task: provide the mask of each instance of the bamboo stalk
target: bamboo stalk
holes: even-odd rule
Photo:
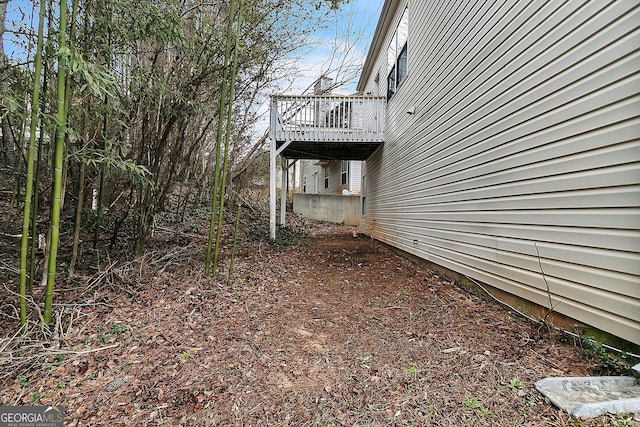
[[[44,139],[45,132],[43,130],[43,118],[41,114],[40,119],[41,129],[39,136],[37,151],[37,157],[35,165],[35,176],[33,200],[33,206],[31,218],[31,228],[33,235],[31,242],[31,250],[28,283],[28,292],[32,292],[36,271],[36,249],[39,248],[39,237],[37,224],[38,222],[40,195],[39,189],[42,171]],[[43,65],[43,72],[42,97],[46,96],[49,85],[49,61],[45,61]],[[48,33],[52,34],[52,18],[53,8],[50,2],[44,2],[48,7],[47,13]],[[48,254],[45,249],[45,259],[43,263],[43,274],[46,269]]]
[[[51,234],[48,265],[47,279],[45,291],[45,301],[43,315],[43,324],[47,328],[51,322],[53,295],[55,279],[57,254],[60,226],[64,156],[64,148],[66,129],[66,117],[67,107],[65,103],[65,87],[67,71],[67,54],[66,50],[67,42],[66,32],[67,18],[67,5],[65,0],[60,2],[58,43],[59,47],[58,59],[57,90],[56,135],[54,161],[53,190],[51,213],[51,222],[50,226]]]
[[[215,262],[213,268],[211,268],[211,256],[214,232],[214,228],[216,224],[216,217],[219,211],[218,206],[219,191],[218,190],[219,185],[220,163],[221,148],[223,127],[223,119],[225,108],[228,74],[228,66],[231,47],[231,38],[233,26],[233,15],[235,11],[236,0],[231,0],[227,27],[226,38],[227,43],[225,47],[223,69],[223,78],[221,83],[218,116],[218,124],[216,138],[216,150],[213,191],[212,200],[212,208],[205,264],[205,273],[215,275]]]
[[[234,39],[234,47],[233,60],[228,98],[224,154],[223,165],[221,174],[220,195],[220,199],[218,217],[217,233],[214,253],[213,270],[215,274],[217,267],[222,229],[222,225],[227,174],[228,170],[228,162],[231,127],[233,108],[233,102],[235,94],[235,83],[237,72],[238,52],[239,48],[240,28],[242,24],[242,1],[240,0],[238,7],[238,14]]]
[[[81,160],[78,182],[78,195],[76,207],[76,213],[74,223],[74,233],[72,249],[72,257],[69,265],[68,280],[70,281],[74,274],[79,249],[81,220],[81,216],[84,204],[85,188],[86,163]],[[91,109],[91,98],[86,99],[86,108],[83,108],[82,122],[80,135],[82,135],[82,149],[86,146],[89,139],[87,128],[88,116]],[[75,36],[76,20],[78,1],[73,4],[72,22],[71,33]],[[87,24],[88,18],[85,16],[85,31]]]
[[[19,295],[20,315],[20,322],[23,332],[26,332],[26,318],[27,304],[26,300],[27,276],[27,259],[29,235],[31,210],[31,205],[33,194],[33,183],[35,156],[35,141],[39,115],[40,84],[42,71],[43,32],[46,9],[46,5],[45,0],[41,0],[39,12],[37,43],[37,48],[35,60],[33,92],[31,106],[30,131],[29,142],[27,154],[27,172],[26,177],[25,200],[23,212],[22,237],[21,242],[20,269]]]
[[[78,182],[78,194],[74,225],[74,233],[72,251],[72,257],[69,265],[68,280],[71,280],[74,274],[79,248],[81,223],[81,219],[84,202],[85,188],[86,163],[81,160]],[[87,128],[88,115],[87,112],[91,110],[90,98],[87,103],[88,105],[84,112],[82,124],[82,129],[81,133],[86,141],[88,141]]]

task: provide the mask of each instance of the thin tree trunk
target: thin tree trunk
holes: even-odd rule
[[[86,166],[85,162],[81,162],[80,166],[79,177],[78,199],[76,207],[76,212],[74,224],[74,233],[72,253],[72,257],[70,263],[68,275],[68,280],[71,280],[73,276],[77,259],[79,248],[81,224],[81,220],[84,198],[85,176]]]
[[[228,74],[228,66],[232,42],[233,18],[235,11],[235,0],[230,0],[229,13],[226,36],[226,44],[224,56],[223,71],[223,76],[221,84],[218,117],[218,124],[216,138],[216,151],[212,201],[212,208],[210,225],[205,263],[205,271],[210,274],[215,275],[215,269],[211,269],[211,256],[214,232],[214,228],[216,224],[216,215],[218,211],[218,193],[220,166],[221,146],[222,142],[223,120],[225,108]]]
[[[42,153],[42,147],[44,143],[44,132],[42,132],[42,121],[40,118],[41,128],[39,137],[37,159],[35,165],[35,180],[33,184],[34,189],[33,198],[33,206],[31,218],[31,230],[33,238],[31,240],[30,261],[28,283],[28,292],[32,291],[36,268],[36,249],[39,243],[39,238],[37,226],[37,221],[38,217],[40,196],[39,187],[41,171]],[[47,85],[46,72],[44,73],[43,92],[46,92]]]
[[[78,182],[78,194],[75,219],[74,224],[74,236],[73,241],[72,256],[69,267],[68,280],[71,280],[73,276],[79,248],[81,221],[84,199],[85,181],[86,163],[81,160]],[[84,141],[88,141],[87,128],[88,115],[91,110],[91,103],[89,98],[87,107],[84,111],[81,133],[83,137]]]
[[[228,165],[229,149],[234,96],[235,92],[235,84],[237,69],[240,29],[242,22],[242,0],[238,7],[238,14],[235,34],[234,35],[234,43],[233,60],[228,98],[224,154],[223,164],[221,173],[220,196],[218,215],[217,233],[214,254],[214,258],[212,270],[215,274],[217,267],[222,229],[223,216],[227,174],[228,170]]]
[[[20,264],[20,282],[19,286],[20,304],[20,321],[23,331],[26,332],[26,312],[27,258],[29,235],[29,230],[33,189],[33,183],[36,133],[38,126],[39,114],[40,85],[42,70],[43,32],[46,9],[45,0],[42,0],[40,4],[38,27],[37,46],[35,61],[33,92],[31,104],[30,133],[27,154],[27,165],[25,197],[23,216]]]
[[[75,219],[74,224],[74,234],[72,250],[72,256],[69,267],[68,276],[68,282],[72,279],[74,272],[79,248],[81,221],[82,209],[83,211],[85,184],[86,163],[81,160],[79,168],[78,187],[78,194]],[[89,139],[87,128],[88,116],[91,111],[91,98],[88,98],[86,108],[83,109],[83,116],[80,134],[82,137],[82,142],[81,149],[85,148]],[[78,6],[78,2],[74,1],[73,6],[71,30],[71,37],[75,36],[77,10]],[[67,77],[67,103],[70,99],[70,90],[69,88],[70,76]],[[85,19],[85,24],[88,22]]]
[[[106,172],[104,162],[100,163],[99,183],[97,197],[97,204],[95,216],[95,225],[93,239],[93,245],[94,251],[97,247],[99,238],[102,219],[105,176]],[[102,149],[106,151],[107,145],[107,138],[109,114],[109,95],[105,93],[103,102],[104,112],[102,126]],[[107,43],[108,51],[111,52],[111,35],[109,27],[107,29]],[[109,55],[106,56],[107,67],[110,64]],[[109,19],[111,16],[109,13]]]
[[[27,121],[23,119],[20,133],[16,141],[16,152],[17,154],[15,158],[17,164],[16,167],[14,189],[12,198],[13,198],[11,205],[17,208],[19,207],[19,201],[22,184],[21,179],[26,160],[24,150],[24,137],[26,130]],[[25,96],[24,106],[26,112],[27,106],[27,96]]]
[[[97,197],[96,211],[95,216],[95,224],[93,240],[93,248],[96,249],[97,247],[99,237],[102,218],[103,202],[104,187],[105,175],[105,168],[104,164],[101,164],[100,169]],[[105,121],[106,123],[106,116]]]
[[[2,116],[0,119],[0,125],[2,132],[2,136],[0,139],[0,149],[5,164],[8,165],[12,163],[11,154],[11,150],[14,142],[11,140],[12,134],[8,120],[8,116]],[[5,32],[5,19],[8,0],[0,0],[0,75],[6,75],[8,68],[8,61],[4,49],[3,37]],[[6,78],[2,78],[0,81],[0,93],[6,93]]]
[[[36,172],[36,188],[39,188],[39,184],[42,178],[43,168],[48,174],[51,170],[50,157],[53,143],[44,144],[44,136],[42,131],[38,154],[38,168]],[[47,231],[43,247],[44,258],[42,264],[42,273],[40,283],[41,288],[45,289],[48,278],[48,270],[49,250],[51,238],[51,219],[49,216],[45,225]],[[55,12],[54,11],[53,0],[49,0],[49,7],[47,20],[48,24],[47,34],[55,34],[54,23]],[[49,77],[50,73],[44,72],[43,96],[41,101],[45,100],[48,92]],[[49,136],[49,141],[55,141],[57,129],[54,125]],[[52,62],[46,61],[44,65],[47,68],[55,69]],[[32,219],[34,225],[33,229],[36,230],[37,220],[37,216]],[[38,192],[35,201],[37,206],[39,203],[39,195]],[[44,129],[43,125],[40,129]],[[39,212],[39,208],[35,209]]]
[[[66,131],[66,114],[67,110],[65,88],[67,73],[67,55],[65,51],[67,44],[66,32],[67,20],[67,6],[66,1],[60,1],[58,45],[59,51],[58,58],[57,91],[56,138],[54,162],[53,189],[53,194],[51,210],[51,222],[50,226],[51,234],[49,249],[48,272],[45,293],[45,302],[43,314],[43,326],[48,327],[51,321],[53,296],[54,289],[60,225],[60,217],[62,194],[65,137]]]
[[[189,181],[188,179],[187,184],[187,191],[184,200],[182,208],[182,212],[179,217],[179,222],[184,222],[186,215],[186,211],[189,204],[189,200],[190,200],[193,188],[193,185]]]
[[[36,250],[39,246],[39,235],[37,231],[40,195],[40,182],[42,171],[42,164],[44,140],[44,133],[43,118],[41,115],[40,120],[40,131],[38,145],[37,159],[35,165],[35,176],[33,200],[33,206],[31,218],[31,228],[33,237],[31,240],[31,255],[30,259],[28,291],[32,292],[36,269]],[[48,62],[43,63],[43,78],[42,93],[46,95],[48,88]],[[48,252],[45,251],[46,258],[43,264],[43,270],[46,270],[46,263]],[[51,11],[52,7],[49,7],[49,27],[51,24]],[[43,277],[43,285],[46,281],[46,277]],[[48,5],[51,6],[50,2]]]
[[[13,136],[13,131],[7,114],[2,117],[0,117],[0,125],[2,129],[2,138],[0,139],[2,142],[2,147],[0,147],[3,153],[4,161],[7,165],[14,163],[13,155],[15,144]],[[4,77],[0,83],[0,84],[4,86]]]

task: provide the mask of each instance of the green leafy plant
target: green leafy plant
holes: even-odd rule
[[[106,343],[105,344],[109,342],[109,337],[106,335],[102,335],[98,337],[95,342],[98,344],[102,343]]]
[[[43,363],[43,368],[53,371],[59,367],[61,366],[62,362],[64,362],[65,356],[64,354],[57,354],[53,359],[52,361]]]
[[[490,411],[475,398],[471,397],[466,399],[462,401],[462,404],[467,407],[475,410],[478,414],[479,415],[483,417],[486,417],[491,415]]]
[[[615,373],[619,372],[630,373],[631,367],[633,363],[628,353],[622,352],[618,355],[606,349],[604,345],[593,337],[584,335],[580,337],[582,347],[585,351],[599,361],[601,369],[607,373]]]
[[[468,398],[462,401],[462,403],[463,405],[468,407],[472,409],[477,409],[481,407],[482,406],[479,401],[475,398]]]
[[[403,368],[403,372],[408,376],[415,376],[417,372],[417,368],[415,367],[412,367],[408,368]]]
[[[191,361],[193,356],[189,353],[187,352],[183,352],[179,357],[180,361],[184,363]]]
[[[21,387],[25,387],[29,385],[30,383],[28,379],[23,377],[24,378],[20,378],[19,381],[18,381]]]
[[[35,392],[31,395],[30,399],[31,403],[34,403],[38,401],[41,397],[41,393],[37,392]]]
[[[269,239],[269,243],[273,245],[280,246],[295,246],[299,245],[308,244],[309,240],[309,235],[303,231],[299,231],[294,229],[287,226],[277,225],[276,239]]]
[[[522,388],[523,386],[522,382],[516,377],[513,377],[507,385],[507,387],[511,389],[512,391],[516,391]]]
[[[617,427],[630,427],[634,424],[631,424],[632,421],[631,420],[623,419],[618,419],[620,420],[615,420],[616,426]]]
[[[109,334],[114,335],[119,335],[125,332],[130,329],[126,326],[121,325],[118,325],[111,327],[108,332]]]

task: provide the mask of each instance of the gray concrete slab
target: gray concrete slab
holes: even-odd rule
[[[640,385],[636,378],[624,376],[605,376],[601,377],[556,377],[546,378],[535,383],[535,387],[554,404],[577,417],[594,417],[608,413],[635,413],[640,412]]]

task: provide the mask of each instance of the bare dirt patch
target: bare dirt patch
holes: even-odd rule
[[[548,403],[533,387],[533,382],[548,376],[593,374],[594,363],[580,348],[538,335],[537,328],[508,311],[459,289],[455,284],[400,257],[384,245],[366,237],[354,238],[350,227],[303,223],[310,236],[303,243],[282,248],[247,238],[239,252],[232,281],[203,276],[204,239],[187,239],[182,247],[153,253],[132,263],[112,266],[99,274],[104,280],[97,282],[94,276],[57,293],[58,334],[51,347],[43,346],[41,360],[13,372],[10,357],[19,357],[16,351],[4,356],[0,398],[2,404],[59,404],[65,407],[68,425],[189,425],[288,426],[491,425],[499,426],[546,425],[632,425],[632,418],[604,417],[588,421],[575,420]],[[3,320],[2,332],[5,344],[17,329]],[[11,298],[4,294],[5,307]]]

